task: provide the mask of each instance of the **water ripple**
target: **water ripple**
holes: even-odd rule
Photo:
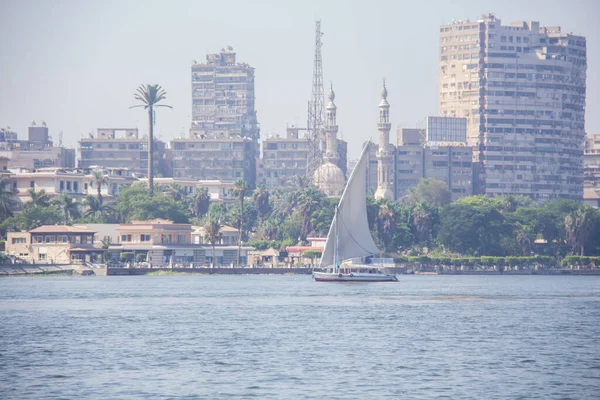
[[[535,399],[598,398],[598,379],[600,375],[600,348],[596,341],[600,312],[600,277],[468,277],[438,276],[402,277],[399,284],[336,285],[315,283],[305,276],[177,276],[169,277],[47,277],[43,279],[17,278],[0,280],[0,399],[147,399],[284,399],[475,399],[490,398]]]

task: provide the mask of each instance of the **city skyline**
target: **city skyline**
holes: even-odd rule
[[[390,142],[394,142],[396,127],[413,127],[430,115],[438,115],[439,26],[457,19],[478,20],[483,13],[493,12],[506,23],[519,20],[536,20],[542,25],[559,25],[566,31],[586,36],[588,57],[587,110],[593,110],[600,104],[599,76],[595,73],[599,59],[598,28],[592,19],[598,6],[591,1],[581,1],[568,9],[553,1],[526,3],[506,0],[500,7],[492,2],[462,1],[460,6],[441,3],[436,7],[417,5],[406,11],[391,1],[372,4],[351,3],[344,7],[338,2],[282,5],[271,0],[250,5],[240,2],[205,5],[183,2],[174,4],[127,2],[81,4],[69,1],[55,4],[1,1],[0,31],[7,40],[0,56],[3,78],[0,83],[0,125],[9,126],[23,137],[31,120],[46,121],[54,138],[63,130],[65,145],[75,148],[77,140],[100,127],[138,127],[143,135],[146,129],[145,113],[127,108],[134,104],[133,93],[140,83],[158,83],[164,87],[174,108],[158,114],[155,134],[166,141],[182,136],[187,138],[191,122],[191,87],[188,74],[193,61],[202,61],[207,53],[213,53],[231,44],[240,60],[256,68],[256,106],[262,139],[272,132],[284,137],[286,125],[306,126],[306,106],[310,97],[314,43],[314,19],[323,20],[323,66],[325,82],[333,81],[337,94],[339,137],[349,142],[349,158],[356,158],[363,140],[376,136],[381,80],[385,76],[389,92],[391,132]],[[600,116],[589,111],[586,115],[586,131],[590,134],[600,131]],[[162,30],[152,31],[159,22]]]

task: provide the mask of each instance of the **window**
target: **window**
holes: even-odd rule
[[[71,181],[67,181],[66,183],[66,187],[67,191],[71,191]]]
[[[53,235],[48,235],[46,236],[45,237],[45,243],[54,243],[56,239],[57,238]]]
[[[67,243],[69,242],[68,237],[69,236],[64,235],[60,235],[57,237],[57,241],[60,243]]]
[[[35,181],[30,181],[30,188],[34,188],[35,186]]]
[[[38,244],[43,243],[43,237],[41,236],[34,236],[33,238],[33,242]]]
[[[121,235],[121,242],[125,243],[126,242],[131,242],[132,236],[130,235]]]
[[[59,188],[59,189],[61,192],[64,191],[64,181],[60,181]]]
[[[73,190],[76,192],[78,192],[79,188],[78,186],[78,182],[74,181],[76,182],[73,182]]]
[[[12,244],[24,244],[26,243],[26,239],[24,238],[12,238]]]
[[[44,260],[48,259],[45,257],[48,255],[44,254],[39,254],[38,259],[40,260]]]
[[[140,241],[143,242],[150,242],[151,240],[151,235],[149,234],[141,234],[140,237]]]

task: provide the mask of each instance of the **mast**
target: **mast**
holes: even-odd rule
[[[335,217],[336,224],[335,241],[334,262],[336,272],[339,271],[340,264],[339,261],[339,248],[338,244],[339,238],[339,230],[337,229],[338,223],[338,205],[336,205],[334,219]]]

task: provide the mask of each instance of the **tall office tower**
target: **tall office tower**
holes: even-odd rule
[[[563,33],[560,27],[541,27],[539,22],[518,22],[506,27],[491,13],[476,22],[462,21],[442,26],[440,30],[440,86],[439,91],[440,115],[450,117],[466,117],[468,122],[467,140],[470,145],[475,146],[474,159],[482,166],[480,192],[493,196],[506,194],[527,195],[539,201],[558,197],[581,200],[583,191],[583,150],[587,60],[586,55],[586,39],[581,36]]]
[[[258,143],[260,135],[255,108],[254,68],[245,63],[236,63],[236,54],[231,46],[217,54],[207,54],[205,63],[194,63],[191,68],[192,88],[192,116],[191,137],[222,138],[247,137]]]
[[[387,90],[384,81],[381,95],[382,99],[379,104],[379,121],[378,126],[379,136],[377,157],[378,163],[378,180],[377,189],[374,196],[375,200],[383,198],[394,199],[393,190],[393,175],[392,152],[389,151],[389,134],[391,127],[389,119],[389,110],[390,106],[387,100]]]

